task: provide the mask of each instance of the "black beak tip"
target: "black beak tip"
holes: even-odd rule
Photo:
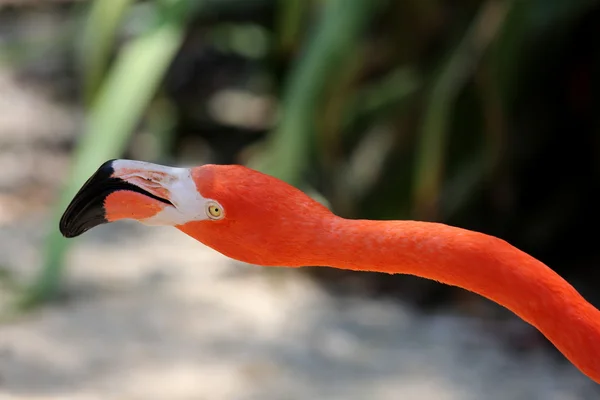
[[[62,235],[66,238],[74,238],[84,233],[92,227],[91,225],[86,227],[76,224],[71,220],[67,216],[67,218],[62,217],[59,224],[59,229]]]
[[[59,229],[62,235],[67,238],[74,238],[84,233],[94,227],[108,222],[105,217],[104,200],[112,191],[110,183],[112,179],[111,176],[114,172],[112,165],[114,160],[109,160],[102,164],[98,169],[81,188],[74,197],[66,209],[61,218],[59,224]]]

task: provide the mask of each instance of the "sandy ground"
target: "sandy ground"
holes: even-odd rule
[[[425,399],[448,400],[503,399],[577,400],[599,398],[598,387],[566,363],[560,363],[544,352],[516,356],[505,351],[493,337],[486,336],[477,321],[450,314],[423,316],[395,303],[348,297],[333,298],[304,276],[291,269],[268,269],[235,263],[170,228],[149,228],[129,222],[100,227],[77,239],[69,257],[67,287],[70,296],[64,301],[0,326],[0,399],[240,399]],[[0,262],[25,276],[33,272],[39,257],[40,214],[0,229]]]

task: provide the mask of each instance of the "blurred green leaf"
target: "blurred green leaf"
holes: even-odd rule
[[[91,7],[85,22],[82,36],[81,49],[81,64],[83,72],[83,85],[84,99],[88,105],[92,102],[101,84],[108,65],[110,53],[114,43],[117,31],[125,13],[134,0],[96,0],[91,2]]]
[[[311,141],[314,140],[315,123],[322,96],[329,80],[343,68],[351,53],[357,46],[374,10],[382,3],[378,1],[354,0],[329,0],[323,4],[323,13],[314,34],[307,43],[304,56],[298,60],[298,64],[288,75],[283,97],[282,116],[277,129],[271,135],[268,145],[268,153],[258,160],[253,160],[254,167],[295,185],[299,185],[308,162]]]
[[[439,195],[444,171],[444,158],[447,142],[447,136],[455,100],[465,83],[470,77],[479,59],[502,25],[507,9],[507,4],[496,0],[490,0],[484,4],[463,38],[449,58],[434,81],[428,96],[422,128],[417,149],[416,163],[414,168],[413,211],[414,217],[419,219],[432,220],[437,219]]]
[[[307,12],[307,7],[311,6],[311,0],[278,0],[279,15],[277,21],[278,27],[277,25],[279,44],[279,51],[285,55],[286,54],[291,53],[297,44],[303,27],[303,22]]]
[[[357,91],[353,94],[353,98],[348,104],[347,109],[344,114],[344,126],[348,128],[357,124],[357,121],[365,119],[369,120],[373,119],[377,119],[384,114],[393,113],[397,115],[400,106],[418,92],[422,84],[421,79],[417,73],[412,68],[404,67],[400,67],[392,71],[377,81]]]
[[[37,281],[27,294],[23,305],[28,306],[56,295],[64,262],[65,251],[70,242],[63,238],[57,228],[60,216],[79,188],[103,161],[120,156],[124,150],[132,133],[158,88],[166,71],[182,42],[185,23],[190,10],[190,2],[181,0],[174,2],[161,13],[162,20],[151,30],[130,42],[124,47],[102,86],[91,108],[85,130],[77,145],[68,182],[54,211],[50,233],[46,241],[45,264]]]

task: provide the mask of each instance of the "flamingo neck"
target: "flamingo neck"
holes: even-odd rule
[[[408,221],[371,221],[334,218],[325,231],[318,234],[320,245],[315,253],[314,246],[311,250],[316,257],[315,264],[342,269],[409,274],[437,281],[474,292],[507,308],[542,332],[574,365],[593,380],[600,384],[600,312],[583,298],[573,287],[546,265],[502,240],[488,235],[435,223]]]

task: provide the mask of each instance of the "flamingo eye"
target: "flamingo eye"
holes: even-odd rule
[[[217,203],[213,201],[212,201],[208,203],[206,208],[208,217],[211,219],[216,220],[223,218],[223,210],[221,206]]]

